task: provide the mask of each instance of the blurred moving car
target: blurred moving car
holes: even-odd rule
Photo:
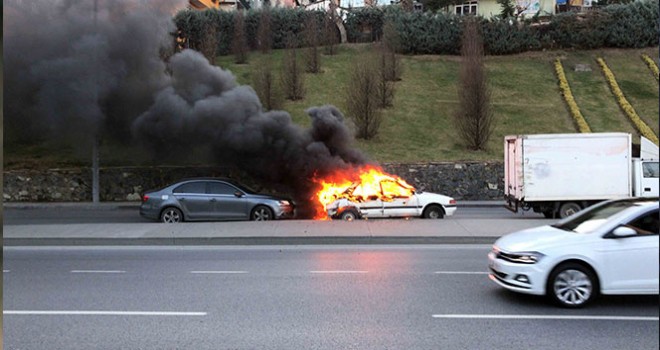
[[[159,190],[144,193],[140,210],[140,216],[166,223],[177,223],[183,221],[218,220],[247,220],[262,221],[275,219],[290,218],[294,216],[294,205],[290,200],[274,196],[257,193],[245,186],[227,179],[209,178],[199,178],[183,180]]]
[[[505,235],[497,240],[488,256],[490,273],[489,278],[501,286],[516,292],[547,296],[558,305],[570,308],[582,307],[590,302],[599,294],[659,294],[659,197],[607,201],[581,211],[554,224],[525,230]]]
[[[375,196],[373,190],[365,190],[364,185],[358,182],[352,184],[341,197],[326,206],[326,211],[331,218],[345,220],[353,220],[361,218],[420,217],[434,219],[441,219],[446,216],[451,216],[457,210],[456,201],[450,197],[434,193],[417,191],[409,185],[391,180],[385,180],[380,182]]]

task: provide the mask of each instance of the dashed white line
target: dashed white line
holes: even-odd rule
[[[190,271],[190,273],[195,274],[246,274],[250,272],[246,271]]]
[[[69,311],[59,310],[50,310],[46,311],[40,310],[4,310],[2,314],[7,315],[57,315],[92,316],[206,316],[207,312],[177,312],[155,311],[89,311],[73,310]]]
[[[489,273],[487,272],[480,272],[460,271],[436,271],[433,273],[438,274],[445,274],[460,275],[464,274],[469,275],[486,275]]]
[[[344,270],[328,270],[326,271],[309,271],[310,273],[315,274],[363,274],[368,273],[368,271],[364,271]]]
[[[126,273],[126,271],[120,270],[71,270],[70,273],[91,273],[110,274],[117,274]]]
[[[593,316],[585,315],[507,315],[485,314],[481,315],[477,314],[434,314],[432,318],[451,319],[523,319],[527,320],[531,319],[538,320],[595,320],[618,321],[660,321],[660,318],[656,316],[647,317],[643,316],[605,316],[591,315]]]
[[[8,273],[11,271],[9,270],[3,270],[3,273]]]

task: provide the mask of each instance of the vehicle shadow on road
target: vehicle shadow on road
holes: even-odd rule
[[[593,310],[604,308],[612,309],[639,310],[645,310],[649,308],[657,309],[660,304],[660,296],[656,295],[600,295],[588,305],[579,310],[584,310],[588,309]],[[547,309],[547,307],[554,308],[558,310],[569,310],[557,306],[550,301],[548,297],[535,295],[521,294],[506,290],[495,290],[494,297],[501,300],[507,304],[513,304],[520,307],[539,308]]]

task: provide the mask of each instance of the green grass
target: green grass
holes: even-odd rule
[[[475,152],[467,150],[453,128],[452,117],[458,107],[457,86],[460,56],[402,56],[403,72],[402,80],[396,83],[394,107],[384,110],[384,119],[377,137],[371,141],[356,140],[355,145],[377,162],[425,162],[502,160],[502,144],[504,135],[542,133],[574,133],[576,129],[560,93],[553,65],[554,58],[561,58],[577,104],[594,132],[636,132],[617,104],[595,60],[603,56],[614,73],[625,95],[641,117],[657,134],[659,129],[658,83],[640,57],[643,52],[657,59],[657,47],[648,49],[535,52],[509,56],[488,56],[485,61],[491,93],[491,99],[496,125],[486,151]],[[322,56],[322,74],[305,74],[306,96],[302,101],[286,101],[283,109],[291,114],[293,122],[308,128],[310,121],[304,110],[310,107],[331,104],[344,111],[347,97],[345,91],[353,61],[359,52],[370,49],[368,45],[341,46],[338,56]],[[66,147],[28,146],[5,145],[5,168],[16,168],[30,164],[42,166],[71,162],[87,164],[88,155],[75,153]],[[135,146],[104,143],[101,149],[101,160],[103,165],[140,165],[149,163],[149,155]],[[219,57],[216,64],[233,72],[240,84],[250,84],[252,67],[265,59],[271,60],[277,75],[282,63],[282,51],[274,51],[266,58],[259,53],[252,53],[248,64],[234,65],[232,56]],[[589,72],[575,72],[575,64],[587,64],[593,69]],[[190,157],[190,164],[203,163],[203,153]],[[303,51],[299,50],[301,62]]]

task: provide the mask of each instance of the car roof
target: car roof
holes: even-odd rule
[[[229,178],[219,177],[192,177],[190,178],[184,178],[177,182],[178,183],[193,181],[220,181],[232,183],[232,184],[238,182]]]

